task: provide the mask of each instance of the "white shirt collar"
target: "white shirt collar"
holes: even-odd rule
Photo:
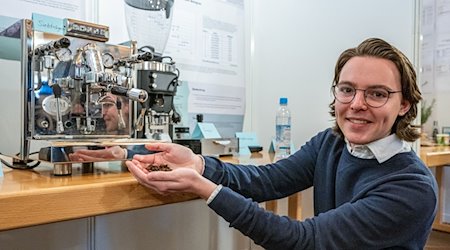
[[[395,134],[392,134],[388,136],[364,145],[353,145],[353,149],[350,144],[346,138],[345,139],[347,146],[347,148],[352,155],[359,158],[366,159],[377,159],[378,163],[383,163],[398,153],[407,152],[411,151],[411,146],[405,141],[401,139]]]

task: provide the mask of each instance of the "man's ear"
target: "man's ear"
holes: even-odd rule
[[[401,105],[401,109],[400,107],[399,114],[397,115],[401,116],[405,115],[409,110],[411,106],[410,102],[407,100],[403,99]]]

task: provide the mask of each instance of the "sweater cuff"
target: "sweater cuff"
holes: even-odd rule
[[[209,204],[211,203],[220,191],[221,190],[223,186],[222,185],[218,185],[214,191],[212,193],[209,198],[208,198],[206,203]]]
[[[222,187],[215,197],[208,205],[208,206],[227,221],[231,223],[238,217],[242,209],[246,207],[251,200],[246,198],[227,187]],[[231,207],[230,204],[234,204]]]
[[[123,152],[124,152],[124,156],[123,159],[128,159],[127,156],[128,156],[128,152],[127,148],[122,148]]]
[[[205,170],[205,164],[206,166],[205,160],[203,156],[199,154],[196,155],[201,159],[202,163],[201,169],[200,171],[200,175],[204,175],[203,174]]]

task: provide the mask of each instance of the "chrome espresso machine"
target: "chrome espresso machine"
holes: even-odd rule
[[[10,164],[1,160],[10,167],[20,169],[30,169],[36,166],[42,161],[50,162],[54,167],[53,174],[58,175],[70,175],[72,171],[72,163],[79,163],[70,159],[69,155],[78,149],[99,149],[113,145],[128,145],[144,143],[150,140],[171,140],[171,126],[181,120],[174,108],[173,100],[177,90],[179,72],[171,58],[158,55],[148,46],[138,49],[135,42],[119,45],[108,44],[109,27],[72,19],[64,19],[63,35],[33,30],[33,21],[25,19],[19,21],[0,34],[6,39],[12,39],[18,41],[20,69],[16,80],[2,83],[0,87],[0,101],[2,105],[2,120],[0,130],[0,153],[13,159]]]

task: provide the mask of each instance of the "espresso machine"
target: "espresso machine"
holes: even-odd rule
[[[20,77],[14,82],[8,82],[0,92],[0,101],[7,110],[2,115],[6,120],[1,123],[0,135],[4,142],[0,144],[0,154],[12,157],[12,163],[7,166],[18,169],[31,169],[43,161],[52,163],[54,167],[53,175],[70,175],[72,171],[72,163],[79,163],[68,156],[78,148],[96,149],[106,146],[140,142],[144,139],[159,140],[170,140],[170,127],[180,119],[173,107],[173,98],[177,90],[179,72],[171,58],[165,58],[149,49],[137,49],[136,42],[131,41],[125,44],[117,45],[108,44],[109,27],[72,19],[64,19],[64,27],[62,35],[34,30],[32,20],[25,19],[19,21],[1,34],[19,42]]]

